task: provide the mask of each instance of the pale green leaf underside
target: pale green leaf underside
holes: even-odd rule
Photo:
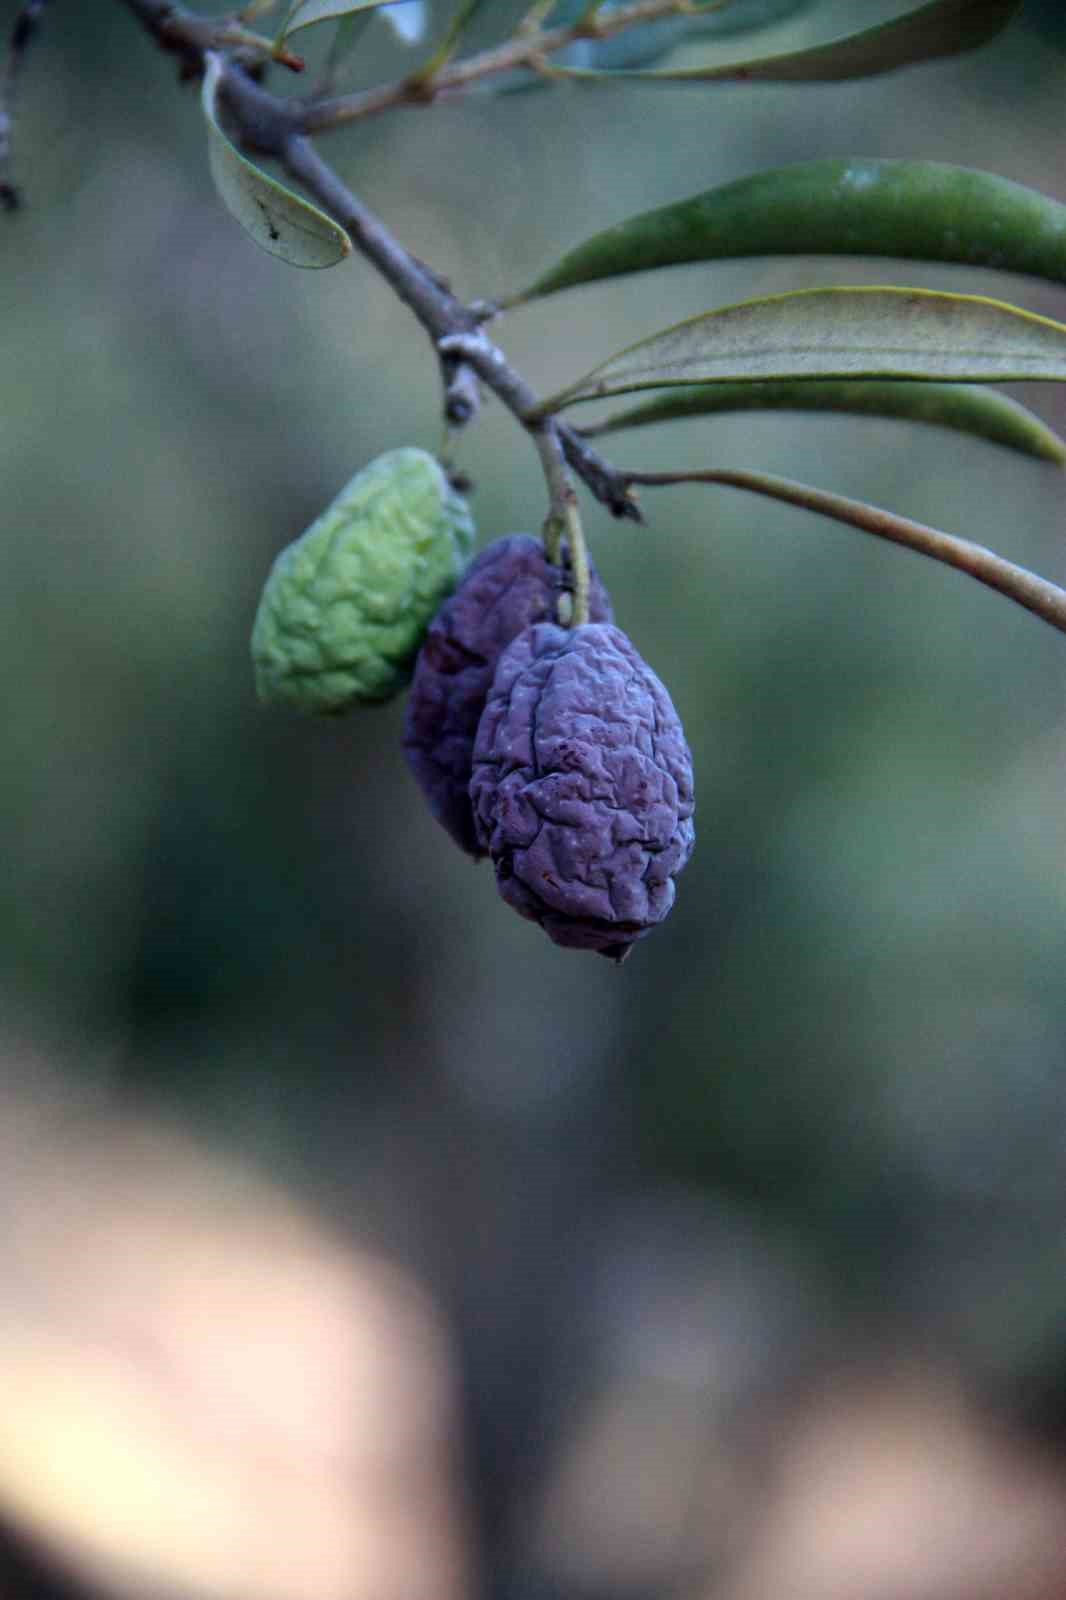
[[[304,268],[325,268],[342,261],[352,250],[348,234],[325,213],[257,168],[238,151],[219,124],[216,108],[217,91],[223,68],[219,56],[208,54],[202,92],[202,104],[208,129],[208,148],[210,169],[217,189],[228,210],[261,248],[291,265]]]
[[[388,5],[400,3],[400,0],[297,0],[296,4],[292,5],[279,33],[277,41],[279,45],[292,34],[314,24],[329,21],[335,21],[351,15]]]
[[[743,382],[772,379],[883,378],[981,382],[997,382],[1032,379],[1066,382],[1066,326],[984,297],[891,287],[814,288],[747,301],[683,321],[627,348],[540,406],[543,415],[575,402],[649,388],[716,381]]]
[[[1021,0],[933,0],[900,18],[797,51],[714,66],[676,70],[561,68],[557,71],[568,77],[603,79],[642,79],[663,82],[692,82],[726,80],[793,82],[839,81],[873,75],[970,49],[986,42],[1004,28],[1021,5]]]
[[[1010,270],[1066,284],[1066,205],[996,174],[943,163],[855,157],[798,163],[759,173],[633,217],[595,235],[565,255],[517,299],[530,299],[612,276],[701,261],[779,254],[875,255]]]
[[[872,380],[826,380],[696,384],[672,389],[606,418],[600,425],[582,430],[591,437],[664,422],[749,411],[829,412],[916,422],[950,428],[1059,465],[1066,463],[1066,443],[1029,409],[995,390],[975,385],[876,379]]]

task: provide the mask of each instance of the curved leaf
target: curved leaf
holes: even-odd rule
[[[584,78],[639,79],[679,82],[726,80],[792,82],[838,81],[874,75],[927,60],[952,55],[985,43],[1003,29],[1021,5],[1021,0],[931,0],[926,4],[894,20],[848,34],[824,44],[777,55],[714,66],[671,70],[639,69],[602,71],[590,68],[560,67],[563,76]]]
[[[710,415],[762,410],[823,411],[905,420],[952,428],[1059,465],[1066,463],[1066,443],[1031,410],[994,390],[972,384],[878,380],[827,380],[697,384],[674,389],[611,416],[597,426],[581,429],[586,437],[597,437],[631,428]]]
[[[297,0],[291,5],[277,37],[276,45],[280,45],[289,35],[320,22],[335,21],[360,12],[392,5],[408,5],[418,0]]]
[[[1036,379],[1066,382],[1066,325],[984,297],[893,287],[846,287],[803,290],[751,300],[688,319],[630,346],[537,408],[538,415],[548,415],[572,403],[643,389],[716,381],[741,382],[770,379],[883,378],[984,382]]]
[[[343,260],[353,250],[348,234],[325,213],[257,168],[238,151],[221,127],[217,117],[217,92],[222,73],[221,58],[209,52],[202,90],[202,105],[208,127],[208,148],[210,168],[217,190],[229,211],[258,245],[269,253],[301,268],[326,268]]]
[[[594,280],[676,264],[760,255],[871,255],[944,262],[1014,271],[1066,284],[1066,205],[1006,178],[978,170],[936,162],[852,158],[816,160],[769,170],[635,216],[584,241],[508,304],[515,304]]]
[[[868,503],[821,490],[807,484],[769,474],[725,468],[714,468],[690,472],[628,473],[625,478],[630,485],[662,486],[685,483],[717,484],[754,492],[829,518],[904,547],[962,571],[1035,614],[1066,634],[1066,590],[981,546],[920,523],[899,516]]]

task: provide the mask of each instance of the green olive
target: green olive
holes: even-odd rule
[[[251,648],[259,699],[317,713],[340,713],[355,704],[386,701],[406,685],[422,637],[439,606],[458,581],[474,539],[474,525],[466,502],[452,487],[436,459],[418,448],[402,448],[382,455],[357,474],[301,537],[280,553],[264,587],[252,633]]]

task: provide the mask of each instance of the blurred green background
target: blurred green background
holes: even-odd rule
[[[552,1439],[629,1324],[596,1276],[621,1260],[623,1307],[720,1265],[759,1288],[751,1320],[779,1372],[844,1326],[944,1348],[979,1385],[1052,1428],[1066,1421],[1066,924],[1062,638],[964,577],[790,509],[707,487],[646,492],[647,528],[622,527],[591,506],[586,522],[620,622],[672,691],[696,758],[698,845],[670,920],[622,968],[554,946],[497,899],[490,869],[463,860],[423,805],[400,753],[401,703],[320,725],[256,707],[248,653],[250,623],[268,565],[362,463],[397,444],[440,444],[438,370],[408,312],[359,259],[326,273],[299,273],[255,250],[212,192],[197,97],[119,5],[55,7],[19,88],[15,170],[27,203],[2,229],[0,678],[7,738],[0,791],[0,1030],[59,1061],[74,1096],[159,1108],[302,1190],[342,1227],[409,1266],[443,1303],[461,1351],[477,1505],[503,1588],[532,1594],[549,1581],[514,1533],[515,1510],[551,1457]],[[983,51],[863,83],[802,88],[559,88],[391,113],[322,142],[347,182],[466,298],[510,291],[590,232],[636,211],[784,161],[834,155],[920,157],[978,165],[1060,195],[1065,40],[1054,5],[1033,6]],[[862,419],[741,416],[623,435],[610,453],[641,469],[750,465],[861,497],[981,542],[1061,583],[1066,580],[1060,473],[948,433]],[[498,324],[500,343],[543,393],[655,327],[750,294],[823,282],[889,282],[970,288],[1061,318],[1063,295],[1038,282],[879,262],[785,260],[678,269],[559,295]],[[535,455],[508,416],[490,400],[459,448],[482,538],[539,526],[545,506]],[[761,36],[767,44],[815,38],[850,7],[805,7]],[[405,68],[409,60],[378,26],[367,33],[366,82]],[[1066,400],[1050,385],[1016,393],[1063,429]]]

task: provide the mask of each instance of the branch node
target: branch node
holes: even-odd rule
[[[456,365],[449,358],[442,361],[442,371],[445,383],[444,412],[446,421],[456,427],[463,427],[471,422],[480,409],[480,392],[476,374],[470,366],[462,362]]]

